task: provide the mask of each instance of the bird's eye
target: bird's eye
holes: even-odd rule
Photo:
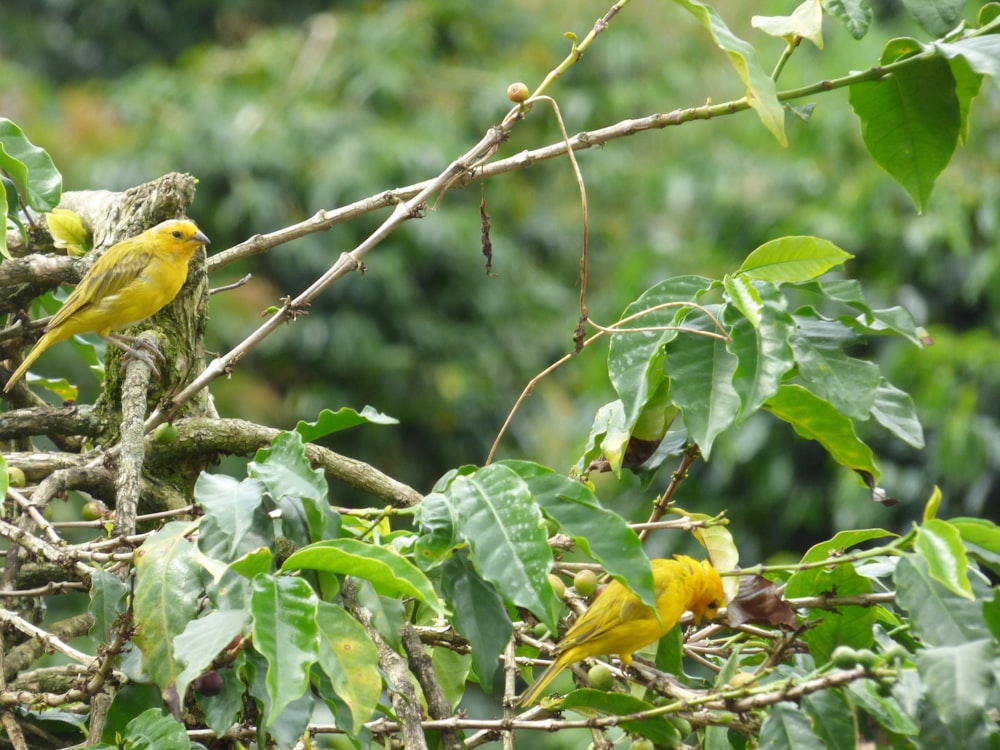
[[[707,608],[713,610],[718,609],[719,605],[720,604],[716,601],[718,600],[713,600],[708,603]]]
[[[176,230],[172,232],[172,236],[177,239],[181,239],[183,235],[181,234],[183,233],[178,230]]]

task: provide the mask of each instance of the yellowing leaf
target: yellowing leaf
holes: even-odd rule
[[[78,214],[70,210],[57,208],[46,214],[48,228],[56,247],[65,249],[70,256],[81,256],[87,253],[91,248],[91,238]]]
[[[819,49],[823,49],[822,26],[823,13],[820,0],[806,0],[793,11],[792,16],[753,16],[751,22],[754,27],[772,36],[785,39],[790,42],[797,36],[811,41]]]

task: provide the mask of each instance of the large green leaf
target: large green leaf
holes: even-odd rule
[[[850,102],[861,122],[863,140],[873,159],[907,191],[920,213],[926,209],[935,180],[949,162],[957,144],[961,126],[961,114],[954,77],[946,60],[935,57],[916,60],[898,68],[886,79],[855,84],[848,89]]]
[[[733,276],[727,274],[723,279],[723,287],[726,293],[727,301],[737,309],[747,321],[755,328],[760,325],[763,305],[761,298],[750,277],[741,275]]]
[[[454,611],[454,624],[456,631],[469,641],[471,648],[472,660],[483,691],[492,693],[494,677],[500,665],[498,657],[509,641],[513,628],[502,599],[493,587],[484,581],[470,564],[466,554],[458,553],[449,558],[443,567],[442,588],[445,596]]]
[[[823,741],[825,750],[858,750],[858,722],[853,708],[841,690],[827,689],[804,696],[802,700],[802,706],[812,725],[813,732]]]
[[[805,633],[810,652],[817,664],[826,664],[836,646],[844,645],[856,648],[867,648],[873,643],[873,627],[876,615],[874,607],[844,606],[831,611],[821,610],[810,610],[810,619],[818,620],[817,624]],[[873,590],[871,580],[858,574],[851,564],[840,564],[828,569],[812,568],[796,572],[789,580],[785,590],[785,596],[791,598],[829,594],[844,596],[867,594]]]
[[[454,507],[454,513],[459,523],[458,536],[469,545],[471,561],[479,574],[515,605],[529,609],[555,633],[556,627],[556,599],[546,578],[553,562],[541,513],[526,482],[507,466],[496,464],[477,470],[472,475],[456,476],[443,494]]]
[[[678,335],[677,330],[626,332],[612,335],[608,355],[608,375],[622,402],[625,430],[630,433],[650,399],[654,396],[664,379],[663,361],[663,346]],[[622,319],[662,305],[694,301],[698,295],[711,286],[711,279],[694,276],[681,276],[664,281],[648,289],[623,312]],[[625,325],[631,328],[677,327],[682,307],[670,306],[643,315]]]
[[[862,470],[870,473],[876,483],[880,475],[870,448],[858,438],[851,420],[839,412],[831,405],[801,386],[793,384],[786,384],[781,386],[777,393],[765,403],[765,407],[777,417],[791,424],[799,436],[818,441],[837,463],[854,470]]]
[[[21,128],[8,119],[0,117],[0,168],[13,182],[22,200],[32,208],[39,212],[47,212],[56,207],[60,200],[62,188],[62,178],[48,153],[28,140]],[[8,196],[8,200],[16,205],[16,197]]]
[[[188,685],[206,669],[234,637],[245,632],[250,624],[250,613],[244,610],[212,611],[204,617],[189,622],[183,633],[176,636],[175,643],[179,662],[183,664],[184,668],[176,679],[176,688],[182,705]]]
[[[653,704],[630,695],[587,688],[572,691],[563,698],[553,702],[552,709],[561,711],[572,710],[586,715],[591,714],[615,715],[644,714],[654,708]],[[658,716],[621,722],[621,726],[628,731],[647,738],[656,743],[675,748],[682,739],[675,727]]]
[[[917,449],[922,449],[924,445],[923,429],[917,416],[913,400],[908,394],[892,385],[882,376],[876,389],[871,414],[878,423],[909,445]]]
[[[877,364],[848,356],[843,350],[858,339],[857,335],[838,321],[821,320],[809,315],[802,314],[807,308],[794,315],[795,327],[790,336],[790,342],[800,378],[812,393],[831,404],[839,412],[853,419],[863,421],[869,418],[881,376]]]
[[[296,505],[301,505],[306,522],[308,538],[294,541],[301,543],[336,537],[339,533],[340,522],[339,517],[329,504],[327,483],[322,470],[313,468],[306,455],[302,436],[295,432],[282,432],[272,442],[271,446],[259,450],[247,470],[248,476],[259,479],[266,487],[268,492],[275,501],[290,497]],[[291,537],[287,529],[285,535]]]
[[[924,332],[918,328],[909,312],[899,306],[882,309],[873,309],[865,301],[860,283],[854,279],[837,279],[811,282],[801,285],[801,290],[812,292],[828,300],[843,303],[859,313],[856,317],[838,317],[839,321],[861,333],[879,335],[892,334],[901,335],[920,347],[924,342]]]
[[[430,582],[421,570],[394,549],[364,542],[354,539],[336,539],[316,543],[300,549],[287,558],[282,567],[283,572],[307,569],[354,576],[368,580],[379,595],[394,597],[411,596],[430,607],[441,616],[445,613],[445,608]]]
[[[862,680],[849,683],[846,689],[852,702],[874,718],[881,727],[892,733],[906,736],[917,735],[919,731],[919,727],[902,708],[897,700],[890,695],[883,695],[884,689],[881,684],[871,680]]]
[[[683,322],[688,331],[665,346],[664,371],[670,379],[670,399],[682,411],[685,426],[692,440],[697,443],[706,459],[710,456],[712,446],[717,436],[734,423],[740,408],[740,398],[732,383],[738,361],[728,350],[725,340],[703,336],[699,332],[718,332],[714,323],[699,311],[693,311]],[[717,305],[710,310],[717,315],[720,311]]]
[[[350,407],[343,407],[336,411],[325,409],[321,412],[315,422],[308,423],[302,420],[297,423],[295,430],[305,442],[313,442],[330,434],[364,424],[394,425],[398,424],[398,420],[382,413],[367,404],[360,413]]]
[[[787,140],[784,129],[784,110],[778,98],[775,82],[757,61],[756,53],[753,46],[733,33],[718,13],[710,6],[697,0],[674,0],[680,5],[692,13],[711,34],[717,46],[724,51],[746,87],[748,104],[754,109],[762,122],[783,146],[787,146]]]
[[[987,736],[996,730],[995,719],[987,717],[987,709],[992,707],[996,678],[996,643],[991,637],[955,645],[921,650],[916,654],[915,659],[927,699],[939,717],[952,742],[951,747],[962,748],[989,747]]]
[[[558,522],[561,528],[583,552],[599,562],[609,574],[635,592],[648,606],[655,607],[655,592],[650,564],[638,537],[621,516],[603,507],[592,490],[582,483],[540,465],[523,461],[504,461],[503,465],[508,466],[527,482],[530,491],[545,513]]]
[[[106,643],[111,641],[111,634],[118,623],[118,618],[125,610],[125,597],[129,590],[127,585],[117,576],[101,568],[96,568],[91,575],[90,588],[90,602],[89,611],[94,619],[89,632],[92,638],[99,643]]]
[[[758,747],[770,750],[779,750],[785,748],[789,750],[824,750],[824,744],[814,733],[807,717],[798,705],[788,702],[779,702],[770,708],[761,727]]]
[[[136,552],[136,578],[133,609],[136,626],[135,642],[143,653],[143,670],[162,690],[171,684],[183,668],[177,659],[174,640],[198,614],[199,600],[203,590],[196,546],[187,537],[197,525],[183,522],[170,522],[148,538]]]
[[[962,19],[966,4],[966,0],[903,0],[903,4],[924,30],[934,37],[940,37],[955,29]]]
[[[274,525],[263,504],[265,485],[254,479],[237,480],[229,476],[201,473],[195,485],[195,500],[205,513],[201,525],[198,543],[200,550],[210,557],[229,563],[256,549],[274,546]]]
[[[755,280],[776,283],[810,281],[854,257],[827,240],[811,236],[788,236],[769,241],[754,250],[744,261],[736,273]]]
[[[966,517],[950,518],[949,523],[958,530],[969,551],[997,570],[1000,566],[1000,528],[994,523],[986,519]]]
[[[304,579],[265,574],[256,577],[252,582],[250,609],[253,619],[252,633],[254,647],[267,659],[266,686],[270,702],[266,723],[270,726],[289,704],[303,696],[309,684],[309,671],[319,658],[320,636],[317,620],[318,600],[308,583]]]
[[[740,400],[740,408],[737,422],[744,421],[758,411],[762,404],[777,392],[783,378],[794,365],[793,353],[788,341],[794,330],[794,323],[787,311],[785,299],[778,288],[770,283],[758,282],[756,287],[761,304],[759,324],[755,327],[741,316],[734,315],[728,307],[724,317],[731,339],[727,346],[738,361],[732,380],[732,385]]]
[[[894,576],[897,588],[897,604],[910,615],[909,624],[913,634],[930,646],[951,646],[991,636],[984,620],[982,603],[955,594],[931,576],[927,563],[920,555],[908,554],[902,557],[897,564]]]
[[[124,737],[125,745],[130,750],[161,750],[166,747],[175,750],[186,750],[191,747],[191,742],[187,735],[186,727],[171,715],[165,713],[159,708],[153,708],[145,711],[130,721],[127,726]]]
[[[926,521],[918,527],[915,550],[926,562],[929,573],[933,579],[947,587],[951,592],[971,600],[975,598],[968,576],[968,561],[965,548],[959,531],[946,521],[932,518]]]
[[[866,0],[825,0],[823,4],[825,10],[838,19],[845,27],[854,39],[860,39],[864,37],[870,26],[874,15],[869,4]]]
[[[945,57],[951,59],[961,57],[975,73],[991,76],[995,78],[1000,77],[1000,35],[994,34],[985,34],[980,36],[968,37],[952,42],[932,42],[933,46]]]
[[[322,646],[319,653],[319,665],[330,679],[333,689],[337,696],[349,709],[352,722],[350,733],[356,737],[376,710],[382,689],[382,681],[379,669],[378,651],[363,626],[342,608],[320,600],[318,604],[318,622]]]
[[[840,556],[849,548],[873,539],[898,536],[882,529],[876,529],[852,530],[838,532],[829,540],[815,544],[803,556],[800,562],[805,563],[816,562],[827,559],[833,556]]]

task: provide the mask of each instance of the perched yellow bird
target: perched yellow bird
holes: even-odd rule
[[[111,332],[151,316],[174,299],[187,277],[189,259],[198,248],[211,242],[192,221],[185,220],[167,220],[138,235],[113,245],[95,262],[47,325],[42,336],[7,382],[3,392],[8,392],[29,367],[47,348],[76,334],[96,332],[118,346],[129,339]]]
[[[633,652],[661,638],[675,625],[685,611],[691,611],[697,623],[712,619],[725,601],[720,576],[707,560],[700,563],[689,557],[679,555],[671,559],[655,559],[651,561],[658,619],[652,608],[642,603],[639,597],[617,581],[611,582],[585,613],[578,618],[555,648],[556,659],[521,696],[519,705],[528,705],[534,702],[545,688],[563,669],[584,658],[597,655],[616,654],[626,665],[630,664]]]

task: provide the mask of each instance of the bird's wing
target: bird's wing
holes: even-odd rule
[[[96,262],[69,296],[47,326],[47,330],[53,329],[78,312],[97,303],[101,300],[119,293],[137,278],[149,264],[153,253],[143,243],[134,241],[137,238],[130,238],[119,243],[111,248]]]

